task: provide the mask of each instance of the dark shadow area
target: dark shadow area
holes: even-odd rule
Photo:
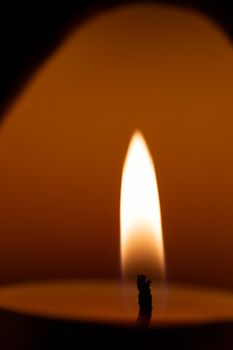
[[[121,349],[127,347],[131,349],[139,348],[144,349],[148,348],[175,349],[213,349],[222,349],[227,350],[233,348],[233,323],[231,322],[209,324],[197,326],[184,326],[170,327],[158,326],[154,328],[129,327],[116,325],[85,323],[51,319],[29,316],[4,310],[0,310],[0,338],[1,350],[22,349],[76,349],[97,348],[106,349],[117,348]]]

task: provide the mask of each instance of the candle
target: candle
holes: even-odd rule
[[[14,286],[2,287],[0,291],[0,308],[30,315],[34,315],[61,319],[101,323],[117,325],[121,324],[135,326],[138,312],[137,295],[136,283],[130,286],[130,308],[126,305],[123,293],[125,289],[121,282],[111,281],[103,281],[91,280],[85,281],[65,280],[63,281],[57,281],[30,283]],[[233,317],[233,298],[231,293],[220,291],[214,291],[210,289],[198,288],[178,285],[167,286],[166,299],[166,303],[162,312],[158,316],[156,304],[154,306],[151,323],[151,328],[161,325],[190,325],[219,322],[222,321],[232,321]],[[157,295],[157,286],[152,284],[152,294]]]
[[[136,288],[132,285],[131,301],[134,307],[127,310],[122,293],[122,287],[120,283],[95,281],[56,281],[7,287],[0,289],[0,315],[1,333],[4,337],[8,349],[37,349],[41,348],[45,349],[56,346],[66,349],[69,344],[76,348],[85,342],[86,347],[93,345],[108,349],[116,345],[120,347],[127,345],[131,348],[139,346],[160,346],[165,349],[170,345],[175,348],[188,349],[231,349],[233,344],[232,334],[233,330],[233,300],[232,295],[227,293],[196,288],[177,286],[169,286],[168,290],[166,306],[163,313],[157,318],[156,306],[152,316],[151,326],[147,329],[135,328],[137,315],[137,297]],[[154,284],[152,289],[153,295],[158,290]]]
[[[14,339],[18,338],[20,329],[22,343],[25,349],[24,339],[29,337],[31,346],[38,345],[45,336],[49,336],[53,346],[63,341],[67,335],[78,345],[85,341],[86,345],[101,339],[120,343],[126,341],[132,346],[138,345],[140,341],[147,342],[153,341],[158,345],[167,345],[171,340],[174,346],[180,344],[181,338],[187,348],[194,345],[200,348],[217,348],[221,346],[231,346],[233,342],[232,332],[233,328],[233,299],[231,294],[225,292],[201,289],[176,285],[166,286],[164,282],[165,268],[165,256],[164,252],[159,198],[156,177],[152,158],[142,134],[138,131],[134,133],[130,143],[123,169],[121,193],[121,257],[122,269],[124,277],[123,281],[99,281],[93,280],[85,281],[54,281],[2,287],[0,291],[0,320],[4,327],[4,332],[11,339],[13,330]],[[141,328],[138,319],[138,297],[136,285],[136,276],[141,273],[145,273],[153,279],[151,289],[153,300],[153,310],[149,329]],[[112,344],[106,343],[107,347]]]

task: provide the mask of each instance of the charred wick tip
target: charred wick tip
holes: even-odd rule
[[[138,296],[139,312],[137,322],[138,325],[145,327],[149,326],[151,319],[153,306],[152,308],[152,296],[150,287],[151,283],[151,282],[146,276],[142,274],[137,276],[137,282]]]

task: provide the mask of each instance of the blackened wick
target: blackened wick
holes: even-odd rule
[[[152,312],[153,307],[152,306],[152,296],[150,287],[151,283],[151,282],[146,276],[142,274],[137,276],[137,280],[138,296],[139,312],[138,316],[137,323],[142,326],[148,326],[150,323]]]

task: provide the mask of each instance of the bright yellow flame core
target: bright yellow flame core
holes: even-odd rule
[[[152,158],[150,155],[149,150],[141,133],[137,130],[131,139],[123,169],[121,189],[120,212],[121,244],[121,258],[122,270],[125,277],[134,277],[138,274],[146,274],[149,278],[161,279],[164,275],[164,255],[160,207],[159,197],[156,176]]]

